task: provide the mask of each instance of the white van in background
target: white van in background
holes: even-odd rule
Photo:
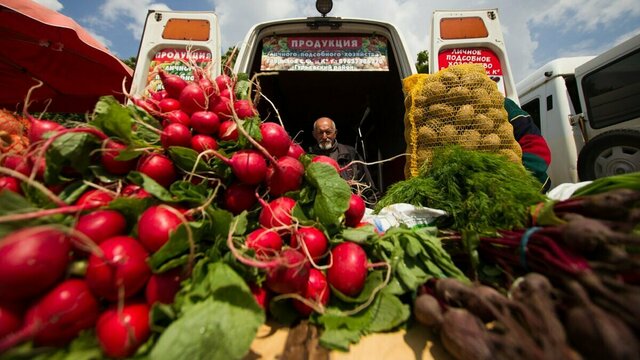
[[[549,145],[552,161],[548,172],[553,184],[571,183],[624,173],[640,171],[640,34],[597,56],[565,58],[557,59],[545,65],[521,81],[516,86],[522,108],[531,114]]]

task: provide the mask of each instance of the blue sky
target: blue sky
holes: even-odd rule
[[[585,55],[595,55],[640,32],[640,0],[539,0],[535,1],[513,0],[484,1],[440,0],[334,0],[333,9],[329,15],[335,16],[369,18],[390,22],[397,26],[407,42],[410,50],[414,54],[429,47],[429,33],[431,13],[436,9],[498,9],[511,66],[516,81],[520,80],[536,68],[557,57]],[[317,16],[314,0],[160,0],[156,2],[149,0],[35,0],[72,18],[90,32],[120,58],[126,58],[137,55],[144,22],[148,9],[193,11],[215,11],[219,18],[223,51],[241,42],[251,25],[257,22],[288,17]]]

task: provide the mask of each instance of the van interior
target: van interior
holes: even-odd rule
[[[258,110],[263,120],[277,122],[279,114],[286,129],[297,142],[307,151],[315,142],[312,134],[314,121],[320,117],[327,116],[334,120],[338,129],[337,140],[341,143],[354,146],[367,163],[388,159],[406,152],[406,145],[404,137],[404,98],[401,78],[393,51],[388,49],[389,71],[354,71],[350,72],[330,71],[280,71],[273,75],[262,75],[258,77],[260,92],[274,104],[273,106],[263,98],[258,101]],[[393,160],[368,166],[376,187],[382,193],[391,184],[404,179],[405,158],[401,156]],[[262,50],[260,45],[252,62],[250,76],[260,72]]]

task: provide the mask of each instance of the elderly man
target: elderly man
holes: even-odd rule
[[[336,139],[337,131],[334,121],[327,117],[321,117],[314,122],[313,131],[313,135],[317,143],[309,149],[309,153],[328,156],[335,160],[342,169],[353,160],[362,160],[354,147],[347,145],[338,143]],[[371,187],[361,195],[368,201],[375,203],[377,194],[370,174],[366,166],[360,163],[355,163],[340,172],[341,177],[347,180],[353,180]]]

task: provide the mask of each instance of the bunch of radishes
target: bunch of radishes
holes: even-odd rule
[[[144,98],[134,98],[134,103],[158,120],[159,126],[131,118],[130,131],[134,133],[145,127],[159,134],[157,143],[141,143],[113,135],[111,125],[101,127],[92,122],[87,126],[65,128],[53,122],[31,118],[29,133],[31,148],[23,154],[5,154],[0,159],[0,192],[13,191],[21,202],[33,199],[34,191],[48,200],[50,207],[0,215],[0,224],[16,225],[0,242],[0,353],[30,339],[37,346],[64,346],[85,330],[93,329],[105,354],[115,358],[131,356],[151,335],[149,311],[155,302],[172,303],[192,264],[181,265],[162,273],[153,273],[149,263],[150,256],[161,250],[180,226],[189,227],[192,221],[207,222],[204,209],[211,207],[227,210],[234,215],[250,212],[249,230],[238,244],[229,233],[229,249],[241,263],[262,269],[266,279],[263,287],[252,284],[258,303],[272,293],[294,297],[294,306],[303,316],[322,309],[329,302],[330,286],[346,295],[355,296],[362,290],[370,264],[362,247],[354,242],[344,242],[331,248],[329,241],[330,234],[320,221],[311,219],[301,222],[293,216],[297,194],[305,184],[305,168],[320,161],[340,181],[337,164],[329,158],[319,156],[302,162],[304,152],[279,123],[261,121],[251,100],[237,98],[235,91],[236,79],[226,75],[211,79],[202,71],[194,70],[195,81],[187,82],[177,76],[159,72],[165,89]],[[54,147],[59,154],[65,152],[62,143],[79,134],[88,137],[81,140],[95,149],[87,157],[101,175],[87,180],[87,169],[80,170],[67,163],[61,171],[66,181],[47,183],[47,155]],[[168,202],[159,198],[157,187],[131,181],[133,173],[141,173],[171,194],[172,184],[187,183],[215,186],[212,197],[201,204]],[[362,198],[352,193],[338,224],[354,227],[360,224],[365,208]],[[123,198],[136,199],[144,203],[144,210],[131,216],[111,204]],[[193,168],[176,163],[170,150],[187,148],[197,155]],[[199,171],[198,162],[205,163],[206,171]],[[77,272],[78,264],[86,264],[86,270]]]

